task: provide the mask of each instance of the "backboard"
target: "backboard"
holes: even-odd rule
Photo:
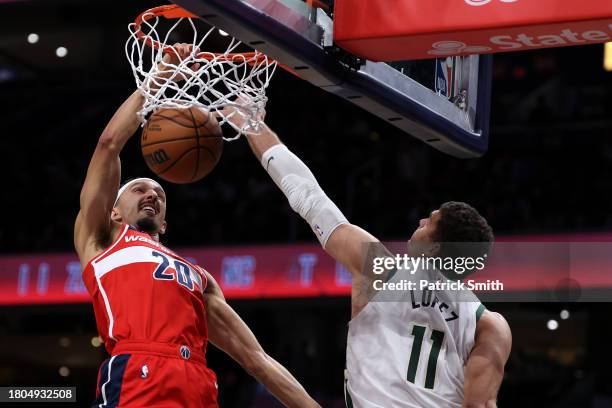
[[[463,158],[478,157],[487,150],[488,136],[492,56],[453,57],[444,59],[385,63],[359,59],[333,44],[333,11],[310,6],[321,1],[283,0],[173,0],[176,4],[197,15],[207,23],[227,32],[245,44],[254,48],[294,70],[301,78],[366,110],[437,149],[454,156]]]

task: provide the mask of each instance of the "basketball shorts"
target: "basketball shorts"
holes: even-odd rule
[[[185,346],[151,343],[122,342],[115,346],[112,357],[103,362],[99,370],[95,400],[92,407],[101,408],[113,407],[126,408],[144,407],[151,408],[218,408],[216,375],[207,367],[203,353]]]

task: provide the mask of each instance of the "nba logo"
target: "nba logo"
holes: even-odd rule
[[[141,378],[146,379],[148,376],[149,370],[147,365],[143,365],[141,368]]]
[[[435,75],[435,89],[438,94],[447,98],[451,98],[453,96],[452,92],[453,88],[454,70],[454,61],[453,57],[449,57],[445,58],[436,60]]]

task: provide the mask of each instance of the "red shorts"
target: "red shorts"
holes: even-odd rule
[[[112,356],[101,365],[98,376],[98,385],[96,393],[96,400],[92,406],[98,408],[114,407],[181,408],[218,408],[216,375],[207,367],[203,353],[183,346],[155,343],[142,343],[122,341],[115,346]]]

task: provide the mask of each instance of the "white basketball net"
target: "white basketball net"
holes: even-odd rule
[[[206,40],[218,30],[212,27],[203,35],[199,35],[192,18],[178,18],[163,36],[157,30],[162,30],[159,25],[161,18],[153,13],[146,12],[139,29],[134,22],[128,27],[131,34],[126,43],[125,50],[133,72],[137,87],[143,95],[145,100],[142,110],[138,113],[144,125],[148,114],[156,110],[166,108],[184,109],[196,106],[210,112],[216,111],[220,124],[228,123],[237,131],[236,135],[224,140],[233,140],[239,138],[242,133],[258,133],[267,100],[265,91],[276,69],[277,63],[258,51],[242,54],[233,54],[241,42],[228,36],[229,45],[223,53],[202,52],[207,47]],[[164,54],[175,49],[170,42],[176,27],[188,25],[192,28],[192,53],[183,59],[179,59],[178,64],[167,64],[162,61]],[[228,116],[219,110],[228,105],[236,108]],[[199,68],[192,70],[193,64],[200,64]],[[234,114],[242,117],[230,120]],[[152,49],[151,44],[159,45]]]

